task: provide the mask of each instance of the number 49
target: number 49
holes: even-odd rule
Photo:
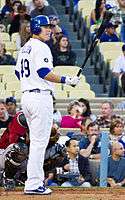
[[[21,62],[21,77],[24,77],[25,75],[26,78],[30,76],[30,74],[29,61],[26,59],[22,59]]]

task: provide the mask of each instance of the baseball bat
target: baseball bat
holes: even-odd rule
[[[88,59],[96,46],[102,34],[105,30],[106,26],[109,22],[113,15],[113,14],[112,12],[106,11],[104,15],[104,17],[102,23],[99,28],[96,34],[96,35],[92,41],[91,45],[86,56],[82,65],[80,68],[80,69],[77,74],[78,78],[80,76],[88,60]],[[72,85],[72,87],[75,87],[75,85]]]

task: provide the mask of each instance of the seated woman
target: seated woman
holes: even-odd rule
[[[30,28],[30,22],[28,21],[26,21],[22,23],[20,27],[19,34],[16,38],[16,44],[17,50],[21,50],[19,49],[27,42],[31,35]]]
[[[71,50],[71,46],[69,41],[67,37],[67,36],[62,35],[62,36],[59,37],[57,41],[56,45],[52,53],[53,55],[53,64],[54,66],[63,65],[75,65],[76,61],[76,56],[75,52]]]
[[[92,114],[89,102],[87,99],[81,98],[77,100],[79,101],[79,103],[83,110],[82,116],[86,119],[83,120],[87,119],[91,119],[89,120],[95,121],[96,120],[96,116],[93,114]]]
[[[105,6],[106,4],[106,0],[96,0],[95,9],[94,8],[91,12],[90,19],[90,23],[91,25],[96,24],[100,24],[101,23],[104,16],[104,14],[106,10]]]
[[[62,117],[61,124],[61,128],[80,128],[81,126],[81,124],[83,117],[81,116],[82,112],[82,108],[80,106],[78,101],[72,101],[68,106],[67,111],[68,109],[68,114],[70,115],[66,115]]]
[[[121,118],[114,120],[111,122],[110,129],[110,143],[112,143],[118,141],[122,143],[125,149],[125,136],[124,127],[124,123],[123,119],[119,119]]]

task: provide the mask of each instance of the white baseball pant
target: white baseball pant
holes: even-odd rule
[[[43,186],[44,176],[43,166],[44,160],[44,156],[47,145],[49,141],[53,119],[53,101],[49,91],[41,91],[40,93],[30,92],[29,93],[28,91],[23,93],[21,102],[23,111],[27,120],[28,126],[29,124],[30,136],[30,147],[28,163],[27,168],[27,175],[28,177],[26,182],[25,183],[25,190],[32,190],[36,189],[40,186]]]

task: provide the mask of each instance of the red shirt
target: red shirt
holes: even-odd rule
[[[80,128],[81,126],[80,125],[83,118],[84,117],[78,118],[74,118],[69,115],[66,115],[62,117],[61,124],[61,128]]]
[[[10,144],[17,143],[20,137],[25,136],[27,131],[28,131],[28,128],[24,127],[20,122],[19,119],[19,115],[23,113],[22,112],[18,112],[12,119],[9,123],[7,128],[4,132],[0,139],[0,149],[6,149]]]

